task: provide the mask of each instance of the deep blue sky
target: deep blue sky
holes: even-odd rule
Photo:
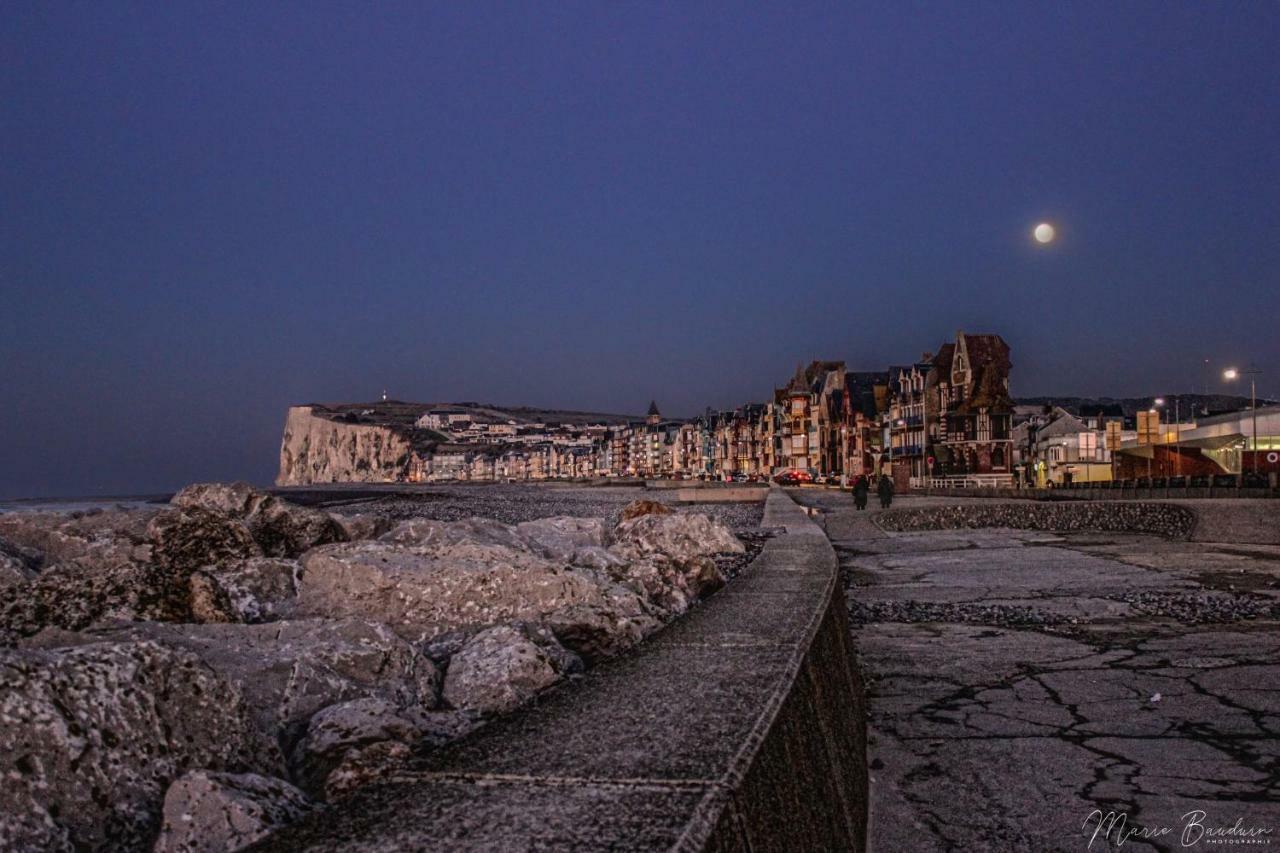
[[[1257,360],[1272,394],[1280,379],[1280,5],[1269,3],[614,4],[8,3],[0,24],[0,288],[0,496],[139,492],[210,478],[271,479],[285,407],[292,402],[372,399],[384,389],[407,400],[469,399],[639,413],[653,396],[673,415],[764,398],[803,358],[841,358],[867,370],[914,357],[960,329],[1001,333],[1013,345],[1015,394],[1132,394],[1200,389],[1210,365]],[[1029,230],[1041,218],[1057,223],[1062,239],[1048,250],[1033,247]]]

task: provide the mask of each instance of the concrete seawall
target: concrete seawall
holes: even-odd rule
[[[495,850],[562,849],[715,851],[864,850],[867,808],[864,700],[850,643],[836,557],[825,535],[788,496],[774,488],[767,497],[764,526],[785,528],[732,584],[630,653],[605,664],[459,743],[425,756],[410,772],[373,786],[256,846],[257,850]]]
[[[884,511],[873,516],[878,527],[890,531],[912,531],[975,528],[1005,528],[1053,531],[1077,531],[1086,530],[1152,534],[1195,541],[1246,544],[1280,544],[1280,503],[1247,499],[1116,501],[1001,501],[987,498],[955,501]]]

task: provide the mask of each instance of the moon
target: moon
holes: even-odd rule
[[[1034,238],[1041,244],[1046,244],[1052,242],[1055,238],[1055,228],[1050,224],[1046,222],[1036,225],[1033,231]]]

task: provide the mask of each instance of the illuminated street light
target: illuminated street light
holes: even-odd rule
[[[1243,374],[1250,376],[1251,394],[1252,432],[1253,463],[1252,468],[1255,476],[1258,472],[1258,452],[1256,386],[1256,376],[1262,371],[1252,365],[1249,370],[1241,371],[1234,367],[1226,369],[1223,373],[1224,380],[1232,381],[1238,378]]]
[[[1181,424],[1180,423],[1180,397],[1174,396],[1175,410],[1175,414],[1174,429],[1177,436],[1172,443],[1176,444],[1180,443]],[[1174,452],[1174,472],[1175,476],[1180,475],[1180,462],[1181,456],[1180,452]],[[1165,398],[1159,397],[1154,399],[1154,405],[1158,407],[1166,407],[1167,410]],[[1169,433],[1161,431],[1167,443]]]

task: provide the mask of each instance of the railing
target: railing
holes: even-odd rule
[[[911,478],[911,485],[915,487],[936,488],[957,488],[961,489],[978,488],[1011,488],[1013,484],[1013,477],[1009,474],[972,474],[966,475],[921,478],[917,477]]]

